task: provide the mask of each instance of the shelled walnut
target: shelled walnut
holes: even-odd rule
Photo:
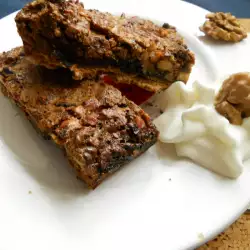
[[[209,20],[206,20],[204,24],[200,28],[201,32],[202,31],[209,36],[217,40],[222,40],[232,42],[238,42],[242,40],[247,37],[247,34],[245,30],[240,24],[236,17],[234,16],[230,13],[217,12],[215,13],[210,13],[205,17]]]
[[[237,125],[241,125],[244,118],[250,117],[250,72],[244,72],[231,75],[229,78],[224,81],[222,86],[215,100],[215,107],[218,113],[219,113],[228,119],[231,124]]]

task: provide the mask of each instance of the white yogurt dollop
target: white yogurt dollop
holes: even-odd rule
[[[215,88],[202,84],[196,81],[190,87],[181,82],[176,82],[167,90],[161,95],[161,106],[164,111],[162,115],[156,118],[154,122],[160,132],[160,141],[167,143],[174,143],[176,150],[178,156],[187,157],[204,167],[224,176],[232,178],[236,178],[243,172],[243,161],[250,157],[250,118],[246,118],[241,126],[237,126],[230,124],[228,120],[217,112],[214,107],[214,101],[217,91]]]

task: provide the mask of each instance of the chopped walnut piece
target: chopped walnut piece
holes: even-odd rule
[[[229,120],[229,122],[235,125],[242,125],[243,118],[250,117],[250,72],[244,72],[231,75],[229,78],[224,81],[222,86],[220,90],[215,99],[215,107],[218,112]]]
[[[247,33],[244,28],[240,25],[239,21],[230,13],[217,12],[215,13],[211,13],[205,16],[208,20],[200,27],[200,30],[204,32],[207,35],[217,40],[222,40],[232,42],[238,42],[242,40],[247,37]]]
[[[231,124],[237,125],[241,125],[242,123],[242,121],[241,112],[238,110],[232,105],[228,102],[227,101],[223,101],[223,102],[216,105],[216,110],[222,115],[228,119]]]

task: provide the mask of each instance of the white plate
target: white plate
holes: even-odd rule
[[[76,180],[61,152],[39,137],[17,108],[11,105],[9,101],[1,95],[0,100],[0,207],[0,250],[24,250],[80,249],[97,250],[101,249],[118,250],[139,249],[148,250],[155,249],[159,250],[192,249],[213,237],[234,221],[248,207],[250,200],[250,163],[246,164],[245,170],[241,177],[235,181],[222,178],[184,159],[177,159],[172,145],[165,146],[159,143],[138,159],[125,167],[106,181],[94,191],[87,191],[82,183]],[[116,1],[86,0],[86,7],[116,12],[125,12],[139,15],[163,22],[168,22],[177,26],[191,48],[196,54],[197,61],[191,79],[199,79],[213,84],[217,76],[246,69],[249,64],[250,44],[249,39],[235,45],[212,43],[199,37],[198,27],[203,22],[206,11],[193,5],[178,1],[138,1],[134,0]],[[17,34],[14,22],[14,13],[0,21],[0,50],[8,50],[22,43]]]

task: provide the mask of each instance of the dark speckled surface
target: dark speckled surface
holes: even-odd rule
[[[250,0],[185,0],[188,2],[198,5],[211,11],[217,11],[230,12],[240,18],[250,18]],[[21,8],[25,3],[30,2],[27,0],[0,0],[0,18],[1,18]],[[172,1],[176,1],[178,0],[174,0]]]

